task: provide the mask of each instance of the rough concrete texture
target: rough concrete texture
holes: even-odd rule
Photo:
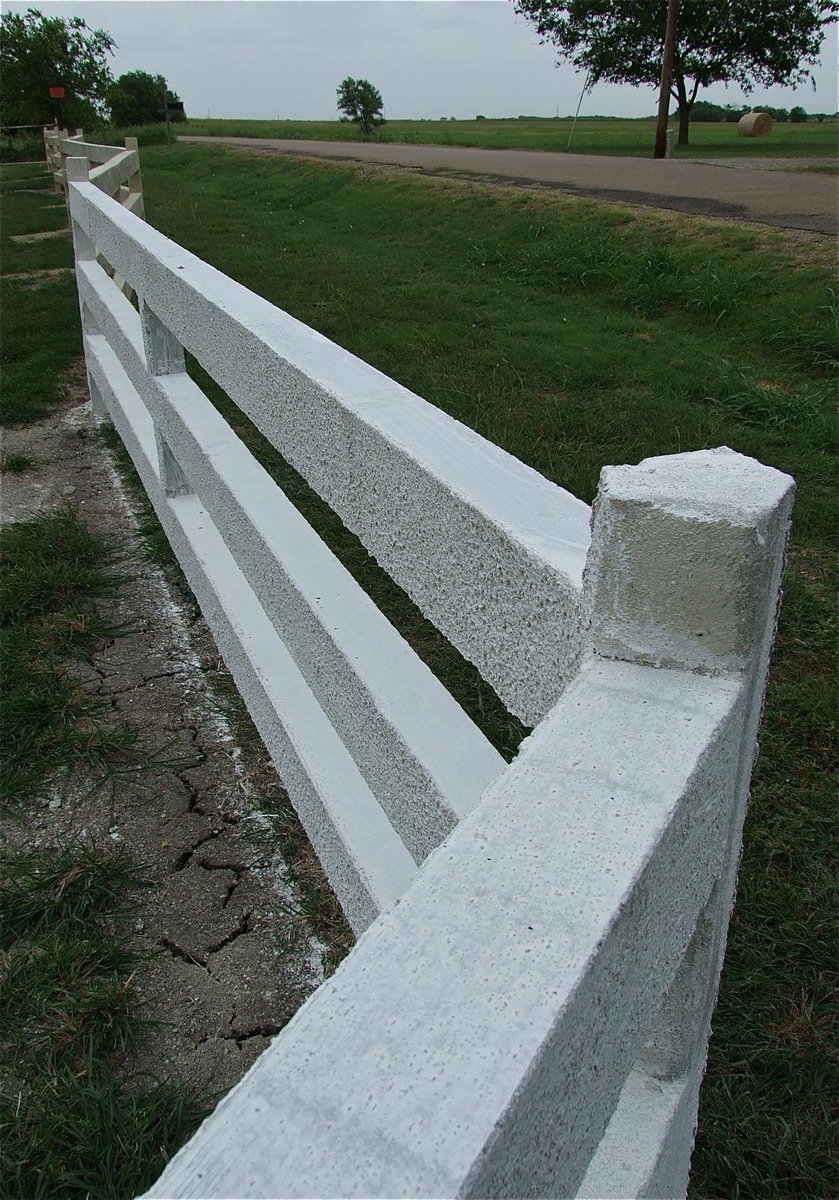
[[[591,616],[592,648],[600,655],[663,666],[714,672],[744,670],[754,657],[756,645],[766,632],[766,615],[761,601],[778,569],[778,544],[784,545],[795,484],[790,477],[725,448],[706,451],[648,459],[633,467],[608,467],[603,470],[594,518],[597,531],[586,568],[586,607]]]
[[[675,972],[725,851],[727,803],[741,720],[736,684],[619,663],[594,662],[584,669],[502,778],[423,866],[403,899],[371,927],[336,974],[286,1028],[270,1050],[167,1169],[151,1196],[573,1196],[606,1127],[658,996]]]
[[[590,538],[588,506],[379,372],[226,277],[112,203],[87,183],[71,189],[72,215],[123,277],[129,278],[157,316],[344,520],[382,565],[494,687],[510,709],[531,725],[543,717],[566,683],[581,652],[580,595],[582,571]],[[545,642],[553,646],[550,656],[540,652]],[[521,628],[533,635],[523,644]]]
[[[707,1032],[722,955],[791,500],[791,480],[723,451],[606,473],[595,522],[590,586],[608,611],[645,596],[647,558],[623,556],[611,522],[608,489],[615,475],[641,509],[627,536],[666,513],[680,523],[684,564],[705,568],[713,555],[736,592],[755,557],[734,558],[719,530],[709,543],[702,514],[752,532],[765,557],[732,670],[710,674],[655,666],[642,651],[632,663],[592,654],[505,773],[423,866],[400,903],[374,923],[332,981],[319,992],[166,1170],[150,1196],[461,1196],[684,1195]],[[677,602],[692,606],[690,586],[664,609],[663,642],[686,623]],[[714,938],[702,935],[705,919],[714,923]]]
[[[166,498],[157,470],[155,433],[149,415],[102,335],[85,335],[92,390],[104,413],[108,409],[136,466],[171,543],[264,742],[278,768],[352,927],[358,932],[402,894],[416,870],[415,863],[366,784],[352,758],[307,685],[205,510],[193,494]]]
[[[236,745],[208,680],[223,671],[216,649],[198,613],[176,606],[158,570],[139,555],[132,520],[93,425],[81,368],[71,381],[66,408],[42,423],[4,432],[4,449],[33,455],[37,466],[23,474],[2,476],[2,520],[18,520],[66,501],[95,529],[125,549],[119,565],[129,580],[108,608],[108,616],[122,632],[78,670],[80,681],[112,707],[113,720],[141,730],[142,747],[152,760],[106,784],[80,769],[55,785],[48,800],[31,818],[3,823],[3,846],[51,847],[71,840],[127,846],[155,885],[133,896],[136,950],[154,952],[133,977],[144,1015],[154,1022],[132,1065],[136,1071],[224,1091],[234,1084],[322,978],[319,947],[297,911],[297,902],[284,881],[284,866],[252,807],[256,795],[274,793],[280,785],[261,747]]]
[[[571,1196],[608,1149],[599,1177],[608,1195],[619,1178],[675,1196],[684,1190],[704,1044],[694,1042],[680,1079],[677,1043],[694,1014],[707,1029],[724,941],[791,499],[791,481],[723,451],[605,472],[586,584],[593,641],[583,658],[577,569],[589,536],[567,536],[583,518],[580,507],[559,501],[549,535],[541,486],[407,395],[395,406],[388,382],[287,318],[81,186],[70,190],[78,245],[89,258],[95,243],[137,287],[175,339],[183,341],[247,409],[269,395],[272,406],[321,416],[297,430],[304,442],[344,446],[351,477],[358,441],[342,434],[356,423],[375,433],[369,455],[377,462],[396,450],[486,517],[482,489],[501,498],[493,512],[496,540],[557,566],[572,601],[571,623],[549,644],[573,648],[563,667],[577,672],[514,761],[420,868],[400,900],[374,922],[336,976],[317,992],[169,1167],[150,1196]],[[81,267],[90,370],[131,451],[207,613],[215,612],[222,642],[247,658],[246,680],[257,710],[270,696],[240,629],[239,609],[257,601],[250,587],[224,596],[218,575],[235,487],[210,500],[220,531],[193,495],[166,495],[167,463],[155,465],[160,441],[140,398],[146,399],[188,477],[227,443],[186,437],[189,421],[166,417],[164,401],[203,417],[175,374],[153,385],[126,375],[138,357],[135,319],[97,287],[94,268]],[[235,908],[220,945],[190,944],[185,960],[193,964],[236,943]],[[656,1126],[633,1147],[634,1087]],[[229,904],[232,867],[220,861],[212,907]],[[534,499],[534,521],[504,522],[528,494]],[[709,914],[718,933],[697,943],[696,925]],[[712,619],[702,624],[702,588],[708,588]],[[643,1069],[657,1061],[669,1088]],[[328,475],[321,491],[341,512]],[[690,1004],[668,1003],[695,988]]]

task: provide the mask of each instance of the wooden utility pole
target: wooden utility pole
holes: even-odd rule
[[[678,0],[668,0],[668,5],[659,99],[654,155],[655,160],[666,157],[666,136],[675,53],[678,11]]]

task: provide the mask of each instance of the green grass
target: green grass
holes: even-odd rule
[[[115,568],[116,549],[94,534],[69,507],[5,526],[0,533],[0,555],[4,567],[0,584],[0,648],[5,694],[0,719],[4,754],[0,769],[0,808],[11,811],[42,795],[49,782],[82,766],[103,778],[136,770],[146,761],[138,731],[114,722],[110,705],[85,688],[82,675],[75,666],[117,633],[102,613],[100,602],[117,590],[123,580]]]
[[[602,465],[724,444],[795,475],[798,487],[788,574],[746,835],[740,887],[702,1103],[691,1196],[832,1197],[835,1193],[824,1125],[828,978],[835,959],[835,937],[826,917],[835,907],[828,847],[834,812],[836,582],[835,465],[836,299],[831,246],[825,239],[508,189],[443,183],[376,169],[247,157],[220,149],[182,146],[146,150],[143,162],[147,212],[152,223],[204,258],[405,384],[589,502]],[[370,575],[363,556],[270,449],[238,422],[244,434],[363,579]],[[433,659],[440,649],[418,638],[419,648]],[[456,663],[453,687],[470,689]]]
[[[656,121],[603,118],[589,118],[578,121],[572,135],[572,119],[538,119],[389,121],[370,140],[388,143],[451,145],[566,152],[576,153],[652,157]],[[736,124],[691,124],[689,147],[676,149],[676,157],[835,157],[837,152],[837,122],[799,124],[776,124],[770,136],[754,139],[739,137]],[[176,128],[176,134],[207,136],[235,136],[350,141],[362,140],[357,126],[340,121],[267,121],[224,119],[192,119]]]
[[[5,1015],[0,1043],[0,1196],[7,1200],[76,1200],[80,1197],[115,1198],[138,1193],[153,1182],[169,1158],[206,1113],[199,1098],[162,1080],[132,1077],[129,1066],[115,1067],[116,1060],[130,1064],[130,1050],[145,1029],[131,981],[141,957],[131,943],[127,925],[138,890],[149,883],[125,851],[75,844],[7,853],[0,862],[0,1001]]]
[[[23,189],[48,187],[50,180],[45,168],[26,164],[4,165],[0,171],[0,190],[2,194],[2,226],[0,233],[3,320],[0,324],[0,424],[22,425],[46,416],[63,398],[65,372],[82,350],[75,280],[71,271],[73,260],[70,236],[23,245],[10,241],[13,235],[66,228],[67,216],[61,197],[51,193],[35,194]],[[67,273],[40,278],[35,272],[68,267]]]
[[[37,461],[35,457],[21,452],[4,452],[0,456],[0,473],[21,474],[27,472],[37,465]]]

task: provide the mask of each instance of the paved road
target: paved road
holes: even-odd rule
[[[492,181],[537,184],[567,192],[692,213],[831,234],[839,233],[839,200],[836,176],[801,171],[797,160],[787,160],[787,169],[731,169],[736,164],[677,160],[663,160],[459,147],[247,138],[211,138],[188,136],[178,140],[227,144],[264,151],[389,164],[416,169],[426,173]]]

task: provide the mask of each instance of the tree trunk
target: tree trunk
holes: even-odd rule
[[[678,103],[679,128],[678,141],[678,146],[687,146],[689,142],[689,119],[692,102],[688,100],[685,78],[681,71],[674,74]]]

